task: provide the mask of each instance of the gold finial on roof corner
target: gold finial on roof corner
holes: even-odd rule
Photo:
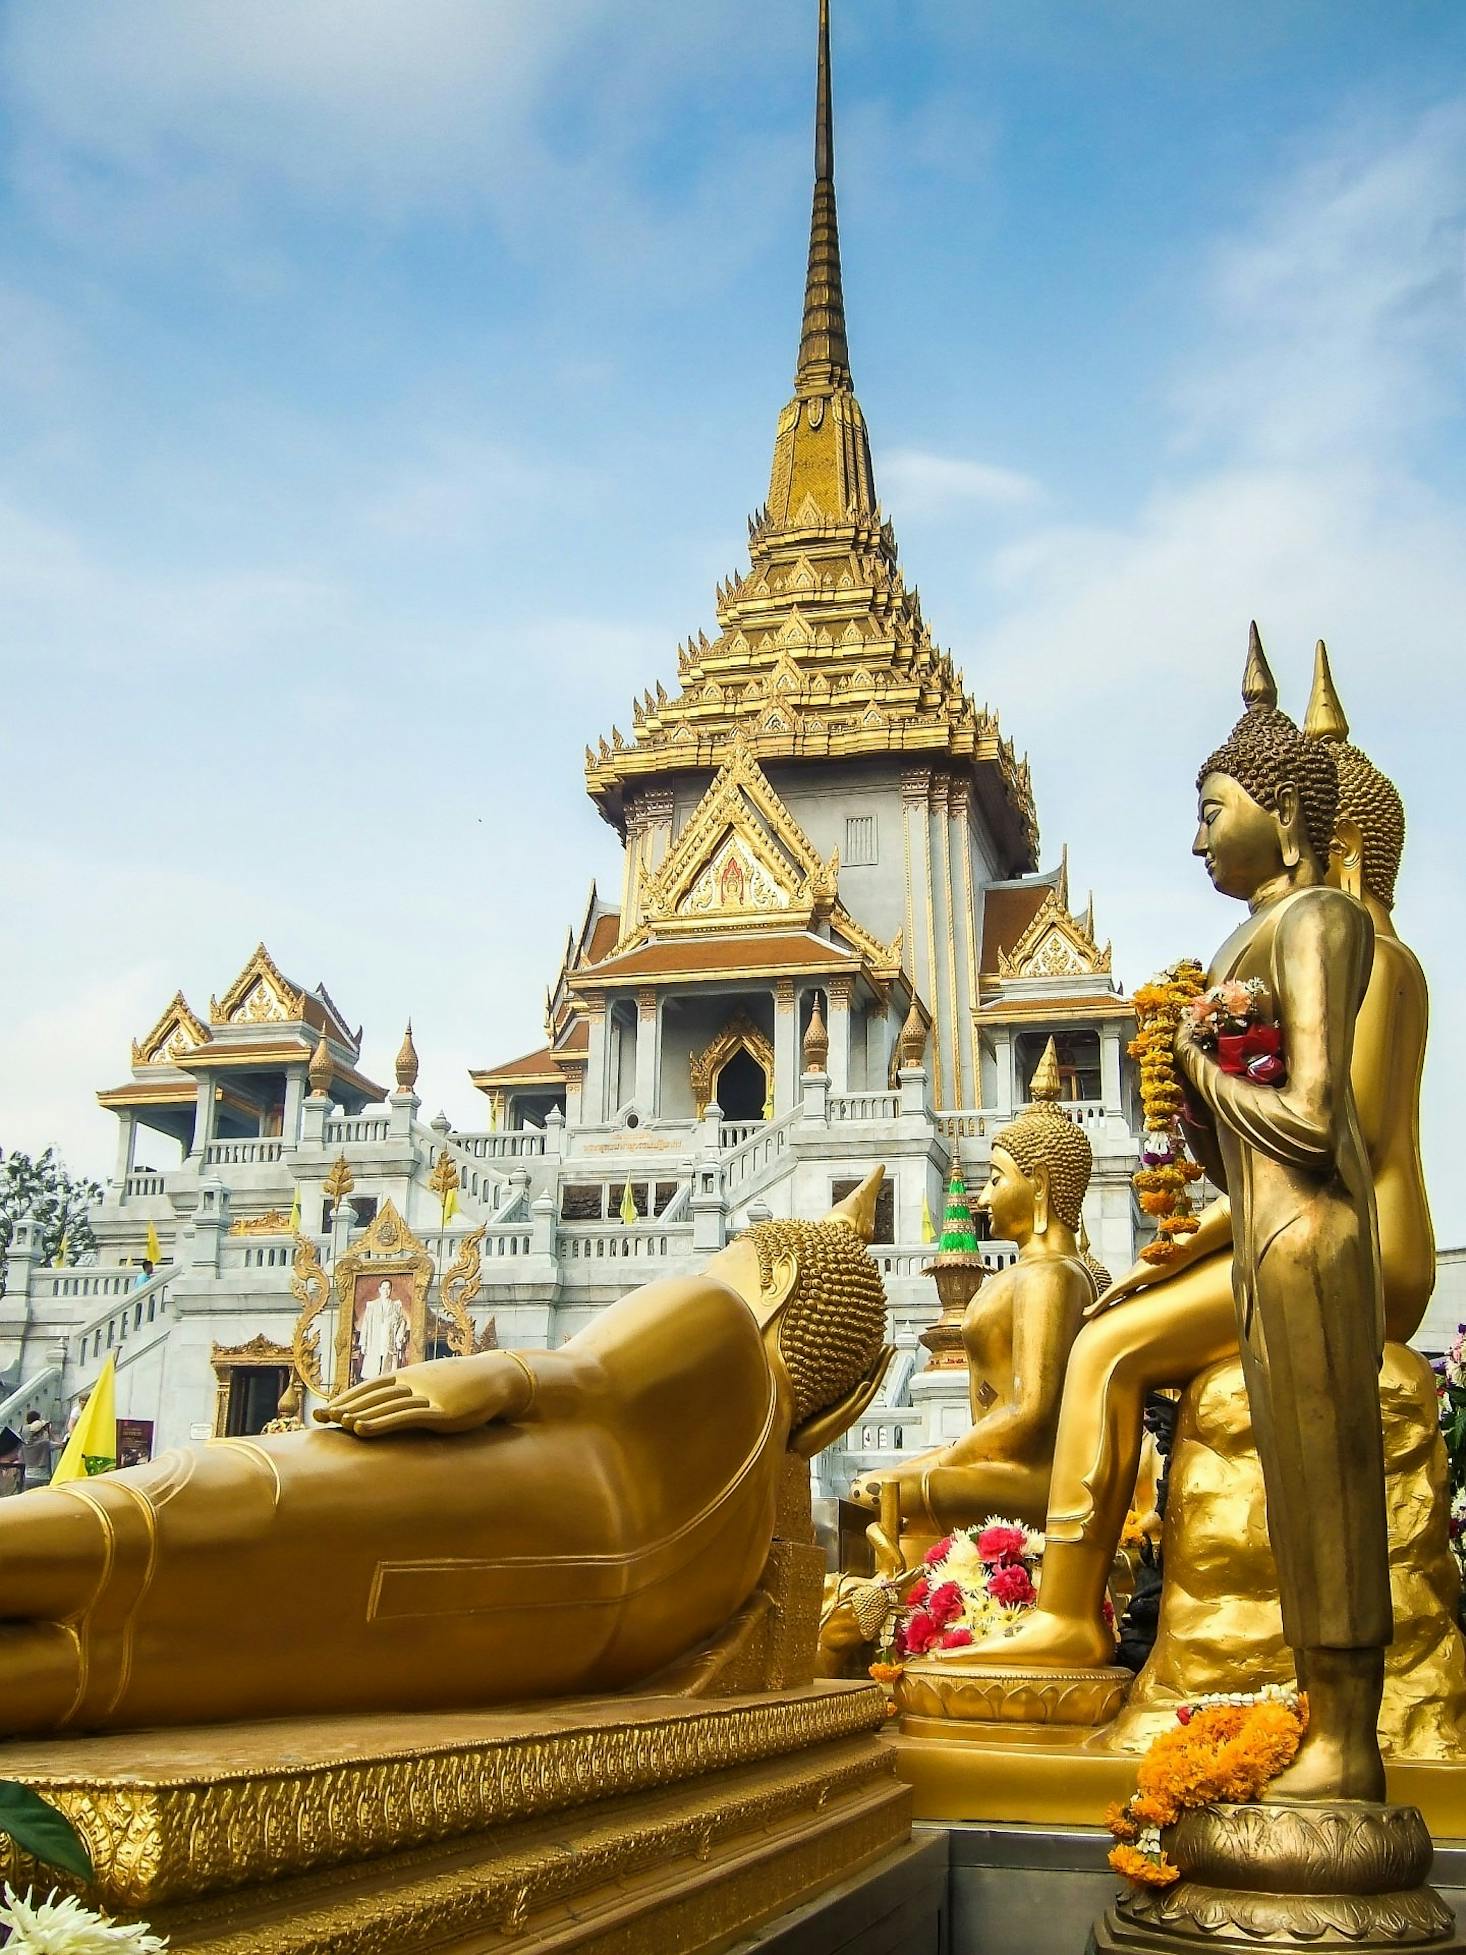
[[[876,1199],[884,1178],[884,1165],[877,1165],[857,1188],[835,1205],[824,1219],[828,1223],[842,1223],[852,1228],[861,1241],[868,1244],[874,1239],[876,1212]]]
[[[309,1083],[314,1096],[323,1097],[328,1095],[334,1076],[334,1069],[325,1035],[322,1033],[312,1054],[308,1070]]]
[[[1058,1102],[1062,1090],[1054,1036],[1050,1036],[1048,1042],[1030,1082],[1030,1100],[1035,1104]]]
[[[1250,623],[1248,650],[1242,688],[1242,698],[1246,709],[1265,708],[1275,709],[1278,704],[1277,686],[1266,657],[1255,620]]]
[[[1304,732],[1312,738],[1332,744],[1344,744],[1348,739],[1349,725],[1334,685],[1325,641],[1318,639],[1316,646],[1313,683],[1304,725]]]
[[[395,1074],[399,1092],[411,1092],[415,1088],[419,1073],[419,1059],[413,1040],[411,1019],[408,1020],[404,1037],[395,1060]]]

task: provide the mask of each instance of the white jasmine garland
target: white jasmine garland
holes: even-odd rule
[[[0,1924],[11,1931],[6,1955],[157,1955],[168,1947],[166,1939],[153,1935],[144,1924],[124,1925],[87,1908],[73,1896],[61,1898],[53,1888],[44,1900],[37,1901],[31,1889],[21,1898],[7,1881],[0,1911]]]

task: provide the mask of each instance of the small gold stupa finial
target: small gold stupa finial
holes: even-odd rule
[[[1058,1102],[1062,1088],[1055,1039],[1051,1035],[1030,1083],[1030,1099],[1034,1104]]]
[[[884,1179],[884,1167],[878,1164],[857,1188],[835,1205],[824,1219],[828,1222],[839,1222],[851,1227],[862,1242],[869,1243],[874,1239],[877,1195]]]
[[[909,1010],[897,1039],[897,1065],[901,1070],[919,1068],[924,1064],[928,1035],[927,1019],[914,992]]]
[[[813,998],[810,1019],[803,1039],[802,1054],[803,1071],[808,1074],[820,1074],[826,1070],[829,1051],[829,1034],[820,1006],[819,995],[816,991]]]
[[[1305,732],[1312,738],[1334,744],[1344,744],[1348,739],[1349,725],[1334,685],[1326,645],[1321,638],[1316,646],[1313,684],[1304,725]]]
[[[414,1090],[419,1074],[419,1060],[413,1040],[411,1020],[407,1024],[404,1037],[395,1061],[395,1075],[399,1091],[406,1093]]]
[[[327,1097],[334,1077],[334,1070],[325,1035],[321,1034],[313,1053],[308,1068],[308,1076],[312,1094],[317,1097]]]
[[[1276,708],[1278,703],[1277,686],[1266,657],[1255,619],[1250,625],[1248,651],[1242,687],[1242,697],[1246,708]]]
[[[343,1151],[338,1157],[322,1182],[323,1193],[334,1203],[338,1203],[351,1193],[355,1185],[354,1175]]]

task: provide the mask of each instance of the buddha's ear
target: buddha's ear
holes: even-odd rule
[[[839,1438],[868,1407],[877,1393],[896,1350],[895,1345],[882,1346],[866,1375],[835,1405],[817,1413],[791,1434],[788,1444],[789,1449],[808,1460]]]
[[[1310,840],[1303,819],[1301,798],[1296,784],[1290,780],[1278,784],[1274,800],[1274,815],[1279,829],[1281,852],[1284,866],[1291,869],[1297,866]]]
[[[1339,887],[1357,900],[1362,900],[1362,869],[1364,854],[1364,838],[1360,824],[1346,817],[1340,817],[1336,822],[1331,851],[1331,867],[1335,870]]]
[[[1033,1189],[1034,1199],[1034,1233],[1040,1236],[1046,1232],[1050,1217],[1050,1169],[1047,1162],[1040,1161],[1034,1167],[1029,1176]]]
[[[787,1303],[797,1284],[799,1275],[798,1258],[788,1250],[781,1250],[773,1257],[768,1277],[760,1282],[760,1317],[765,1326],[774,1321]]]

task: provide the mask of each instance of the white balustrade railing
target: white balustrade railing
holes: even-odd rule
[[[128,1175],[123,1185],[122,1199],[147,1197],[164,1194],[164,1177],[162,1173],[150,1170],[137,1170]]]
[[[906,1425],[913,1424],[920,1430],[921,1422],[918,1415],[912,1414],[908,1419],[892,1416],[880,1421],[870,1420],[863,1422],[845,1442],[845,1450],[863,1453],[882,1453],[904,1449]]]
[[[527,1257],[532,1254],[532,1235],[529,1225],[512,1225],[505,1226],[487,1226],[480,1247],[480,1253],[484,1262]],[[450,1268],[462,1244],[473,1231],[469,1229],[444,1231],[425,1231],[422,1236],[425,1247],[443,1274]]]
[[[352,1115],[328,1116],[323,1124],[323,1140],[325,1145],[343,1145],[377,1143],[384,1142],[390,1138],[390,1115],[374,1113],[361,1113]]]
[[[107,1351],[119,1347],[133,1334],[154,1322],[167,1311],[169,1288],[176,1272],[171,1266],[157,1272],[145,1282],[138,1282],[139,1271],[119,1272],[129,1283],[123,1295],[114,1297],[112,1307],[90,1319],[83,1327],[77,1339],[77,1361],[83,1365],[104,1357]]]
[[[874,1246],[870,1252],[883,1277],[897,1278],[912,1277],[924,1274],[937,1254],[939,1245],[933,1242],[914,1246]],[[992,1273],[1009,1266],[1017,1260],[1017,1249],[1014,1243],[1005,1239],[980,1242],[978,1248],[987,1270]]]
[[[528,1128],[521,1130],[469,1133],[454,1131],[444,1138],[449,1147],[468,1156],[482,1160],[517,1160],[543,1156],[546,1151],[546,1135],[542,1129]]]
[[[894,1120],[900,1115],[900,1093],[891,1091],[833,1093],[827,1098],[828,1118],[831,1123],[839,1123]]]
[[[284,1143],[279,1136],[267,1137],[260,1136],[213,1140],[205,1145],[204,1161],[205,1167],[268,1164],[278,1163],[282,1159]]]
[[[295,1245],[293,1238],[288,1235],[276,1238],[262,1238],[225,1244],[221,1251],[220,1265],[221,1271],[236,1270],[290,1269],[293,1264]]]
[[[766,1123],[761,1119],[754,1121],[721,1122],[719,1129],[719,1146],[721,1151],[727,1151],[737,1147],[759,1132]]]
[[[1014,1118],[1017,1110],[1006,1112],[993,1108],[970,1108],[939,1111],[934,1117],[938,1132],[948,1139],[990,1138],[997,1128]],[[1088,1127],[1102,1124],[1108,1116],[1104,1102],[1090,1101],[1058,1101],[1058,1108],[1077,1125]]]
[[[630,1260],[659,1260],[692,1253],[692,1225],[660,1226],[654,1223],[643,1225],[595,1226],[561,1225],[557,1238],[558,1253],[562,1261],[578,1263]]]
[[[43,1267],[32,1271],[29,1278],[29,1291],[32,1297],[62,1299],[106,1299],[121,1296],[136,1287],[141,1273],[139,1269],[108,1266],[85,1265],[60,1268]]]
[[[756,1179],[766,1179],[788,1151],[791,1130],[802,1114],[802,1108],[797,1107],[775,1121],[755,1124],[748,1135],[721,1156],[725,1185],[729,1194],[735,1198],[745,1197],[752,1192],[751,1185]]]

